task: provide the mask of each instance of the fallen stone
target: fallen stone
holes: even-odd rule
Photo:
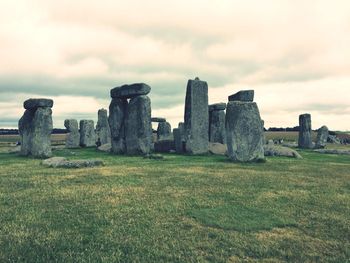
[[[164,118],[156,117],[152,117],[151,120],[151,122],[157,122],[161,123],[162,122],[166,122],[166,119]]]
[[[260,161],[264,160],[264,151],[263,147],[264,141],[264,135],[259,110],[256,103],[252,102],[230,101],[227,106],[226,115],[226,125],[227,145],[229,158],[233,161],[244,162]]]
[[[151,91],[151,87],[144,83],[134,83],[136,84],[125,85],[111,89],[111,97],[114,98],[119,98],[124,99],[133,98],[137,96],[146,95]]]
[[[76,160],[67,160],[66,158],[62,157],[53,157],[43,161],[42,164],[45,166],[55,168],[82,168],[98,166],[104,165],[103,161],[101,160],[96,159]]]
[[[209,144],[209,153],[216,155],[227,155],[227,145],[219,143],[215,143],[211,142]]]
[[[336,135],[329,135],[327,139],[328,142],[335,144],[341,144],[340,140],[338,139]]]
[[[213,104],[209,105],[209,111],[216,111],[225,110],[226,108],[226,103],[215,103],[217,104]]]
[[[298,152],[293,149],[281,146],[271,145],[267,144],[269,145],[264,145],[264,155],[267,156],[282,156],[296,158],[300,159],[302,157]]]
[[[296,142],[284,142],[282,145],[282,146],[292,148],[297,148],[298,147],[298,143]]]
[[[196,80],[189,80],[187,84],[186,98],[185,103],[185,124],[186,152],[190,154],[204,154],[208,152],[209,142],[209,136],[208,132],[209,128],[208,98],[208,85],[206,81]]]
[[[92,147],[96,146],[96,138],[94,126],[94,121],[92,120],[81,120],[80,123],[80,146],[83,147]]]
[[[311,149],[313,148],[311,131],[311,115],[309,114],[303,114],[299,116],[299,128],[298,147],[301,148],[307,149]]]
[[[243,90],[229,96],[228,99],[230,101],[238,101],[249,102],[253,102],[254,98],[254,90]]]
[[[98,147],[97,150],[103,152],[111,152],[112,148],[112,147],[111,143],[106,143],[108,144],[104,144]]]
[[[30,110],[35,110],[40,107],[45,107],[52,108],[53,106],[53,100],[49,99],[42,98],[36,99],[31,98],[31,99],[26,100],[23,105],[25,109]]]
[[[147,159],[162,160],[164,160],[164,156],[163,156],[159,154],[147,154],[142,158]]]
[[[317,149],[313,151],[315,152],[325,154],[329,154],[346,155],[350,155],[350,150],[346,150],[334,149]]]
[[[74,119],[67,119],[66,121],[65,119],[64,125],[68,131],[68,133],[66,139],[66,144],[65,144],[67,148],[78,148],[80,144],[80,136],[78,124],[78,121]]]

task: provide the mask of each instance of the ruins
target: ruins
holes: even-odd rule
[[[66,148],[78,148],[80,145],[80,135],[79,131],[78,122],[76,119],[67,119],[66,121],[65,119],[64,125],[68,131],[66,139]]]
[[[81,120],[80,123],[80,146],[83,147],[91,147],[96,146],[96,138],[94,126],[94,121],[92,120]]]
[[[108,117],[107,110],[103,109],[99,109],[101,110],[98,110],[98,119],[96,127],[97,144],[100,145],[111,143],[111,133],[108,121]]]
[[[42,99],[29,99],[24,102],[24,108],[26,109],[18,124],[21,143],[21,147],[20,154],[26,156],[31,156],[41,158],[46,158],[52,156],[51,143],[51,133],[53,128],[52,115],[53,100],[49,99]]]
[[[311,131],[312,133],[311,124],[311,115],[309,114],[303,114],[299,116],[299,128],[298,147],[300,148],[309,149],[313,148],[312,138]]]
[[[245,162],[257,161],[264,160],[264,151],[263,147],[264,141],[264,133],[260,114],[257,105],[253,100],[252,91],[241,91],[229,97],[230,100],[227,105],[226,114],[226,125],[227,145],[229,158],[234,161]]]
[[[226,140],[225,119],[225,115],[226,103],[218,103],[210,105],[209,106],[209,141],[215,143],[217,143],[226,144]]]
[[[185,132],[186,144],[185,148],[187,153],[192,154],[204,154],[208,152],[209,142],[209,137],[208,133],[209,127],[208,100],[208,86],[207,82],[199,80],[199,77],[194,80],[188,80],[187,87],[185,103],[185,112],[184,116],[185,124]]]
[[[112,88],[111,93],[112,101],[109,108],[110,110],[109,123],[111,131],[112,153],[121,154],[125,153],[128,154],[146,154],[150,152],[152,145],[151,107],[151,101],[147,95],[151,89],[147,84],[141,83],[135,83],[137,84],[125,85],[120,87]]]

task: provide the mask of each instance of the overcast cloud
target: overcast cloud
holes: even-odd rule
[[[259,108],[267,126],[294,126],[298,124],[298,115],[307,112],[312,113],[313,129],[325,124],[334,130],[350,130],[350,2],[346,0],[263,0],[186,0],[169,1],[163,0],[141,1],[130,0],[126,1],[108,0],[90,1],[22,0],[1,0],[0,5],[0,127],[15,127],[24,110],[22,104],[25,99],[32,97],[50,97],[56,101],[53,109],[54,127],[63,127],[64,118],[90,118],[95,119],[99,108],[109,108],[109,89],[126,83],[145,82],[151,86],[152,112],[154,116],[166,117],[175,127],[183,118],[186,81],[197,76],[208,82],[210,89],[209,94],[211,103],[227,101],[227,96],[241,89],[255,89]]]

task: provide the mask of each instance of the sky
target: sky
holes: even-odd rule
[[[227,102],[227,97],[240,90],[255,89],[255,98],[266,127],[297,127],[299,114],[308,113],[312,114],[312,125],[314,129],[326,124],[331,130],[350,130],[350,1],[346,0],[178,0],[121,1],[117,0],[59,0],[0,0],[0,127],[15,128],[23,112],[23,101],[29,98],[44,97],[54,99],[53,115],[54,127],[63,127],[64,119],[69,118],[97,120],[97,109],[108,108],[110,101],[110,88],[137,82],[144,82],[151,86],[152,116],[166,118],[174,127],[183,120],[186,86],[188,79],[199,78],[208,82],[210,103]]]

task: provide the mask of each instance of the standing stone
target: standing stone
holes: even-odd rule
[[[111,132],[108,121],[107,110],[103,109],[100,109],[98,112],[98,119],[96,127],[97,142],[101,145],[108,144],[106,143],[111,143]]]
[[[83,147],[91,147],[96,146],[96,137],[94,127],[94,121],[92,120],[81,120],[80,123],[80,146]]]
[[[53,127],[52,118],[52,112],[51,108],[53,104],[53,100],[43,99],[30,99],[24,102],[24,106],[26,110],[23,115],[19,121],[19,132],[21,140],[21,149],[20,154],[26,156],[31,156],[41,158],[46,158],[52,156],[51,145],[51,135]]]
[[[174,128],[173,131],[174,141],[175,151],[180,154],[184,153],[185,149],[184,148],[184,144],[182,138],[181,130],[178,128]]]
[[[127,100],[125,99],[114,98],[111,102],[109,108],[109,124],[111,132],[111,141],[112,147],[111,152],[117,154],[121,154],[126,153],[125,130],[125,120],[128,104]]]
[[[250,102],[232,101],[227,104],[226,117],[226,123],[227,145],[229,158],[234,161],[245,162],[264,160],[263,137],[263,130],[259,110],[255,102]]]
[[[127,108],[127,112],[125,120],[126,133],[125,131],[126,139],[126,150],[127,154],[149,154],[152,144],[152,136],[151,113],[151,102],[148,96],[138,96],[131,99]]]
[[[65,119],[64,125],[68,131],[67,137],[66,140],[66,148],[78,148],[80,144],[80,135],[79,130],[78,123],[76,119],[67,119],[66,121]]]
[[[325,148],[329,134],[329,131],[327,126],[322,126],[322,127],[318,129],[316,144],[315,148]]]
[[[186,98],[185,103],[185,114],[184,118],[185,120],[186,152],[193,154],[204,154],[208,152],[209,142],[208,130],[209,128],[208,100],[208,87],[207,83],[196,78],[195,80],[189,80],[187,84]]]
[[[184,145],[185,145],[186,139],[185,129],[185,125],[184,122],[179,122],[178,125],[178,127],[180,131],[181,137],[183,144]]]
[[[218,104],[214,104],[209,106],[209,141],[212,142],[217,143],[226,144],[226,140],[225,119],[225,113],[224,111],[226,107],[226,103],[220,103]]]
[[[299,130],[298,147],[301,148],[309,149],[313,148],[311,131],[311,115],[309,114],[303,114],[299,116]]]
[[[158,140],[169,139],[171,136],[171,126],[169,122],[160,122],[158,123],[157,134],[157,138]]]

